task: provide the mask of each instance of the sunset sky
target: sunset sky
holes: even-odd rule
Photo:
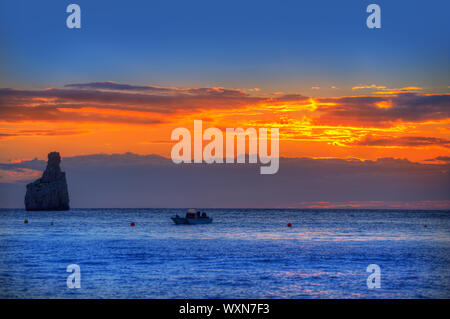
[[[174,142],[170,140],[171,131],[178,126],[193,129],[193,120],[203,120],[203,126],[220,128],[277,127],[280,132],[280,156],[295,157],[376,160],[382,158],[404,159],[425,164],[444,164],[450,161],[450,26],[448,1],[394,1],[377,1],[382,11],[382,28],[370,30],[365,26],[367,1],[174,1],[128,1],[126,7],[123,2],[100,1],[17,1],[0,0],[0,163],[9,163],[36,158],[45,159],[48,152],[58,150],[64,157],[104,153],[156,154],[168,157]],[[82,11],[82,28],[78,30],[65,27],[66,7],[70,2],[79,4]]]

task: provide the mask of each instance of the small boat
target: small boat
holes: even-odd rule
[[[171,217],[175,224],[184,224],[188,225],[201,224],[207,224],[211,223],[213,219],[206,214],[205,212],[201,213],[200,211],[196,211],[195,209],[188,209],[184,218],[177,215]]]

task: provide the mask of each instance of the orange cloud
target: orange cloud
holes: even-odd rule
[[[367,146],[380,147],[424,147],[437,146],[441,147],[450,148],[450,139],[439,138],[435,137],[409,136],[391,137],[393,136],[378,136],[366,135],[361,139],[352,143],[354,144]]]
[[[389,88],[384,89],[381,91],[374,92],[374,94],[385,95],[394,95],[402,93],[414,93],[419,91],[423,89],[419,87],[410,86],[410,87],[399,88],[387,89]]]
[[[372,93],[374,94],[383,95],[393,95],[403,93],[414,93],[423,90],[421,87],[411,86],[400,88],[389,88],[385,86],[380,86],[373,84],[371,85],[364,85],[356,86],[352,87],[352,90],[380,90]]]
[[[3,139],[17,137],[28,137],[51,136],[59,136],[78,135],[88,133],[88,130],[74,129],[70,130],[62,129],[39,129],[13,130],[5,131],[0,129],[0,139]]]
[[[371,85],[361,85],[352,87],[352,90],[369,89],[386,89],[386,86],[380,86],[373,84]]]
[[[177,88],[150,85],[140,86],[107,82],[96,82],[84,84],[73,84],[63,89],[53,88],[38,90],[0,89],[0,157],[9,154],[19,154],[31,156],[36,149],[69,147],[68,140],[75,146],[71,148],[75,154],[95,150],[109,152],[135,151],[141,153],[155,152],[159,154],[170,154],[171,144],[157,141],[167,141],[173,127],[190,127],[194,119],[203,119],[205,126],[222,128],[231,127],[280,127],[281,152],[290,156],[332,156],[367,158],[401,155],[421,161],[433,157],[450,155],[448,149],[450,114],[450,95],[410,93],[420,87],[402,87],[401,93],[357,96],[329,97],[311,97],[295,94],[258,95],[256,89],[241,90],[217,87]],[[390,88],[374,85],[353,87],[357,89],[367,88],[391,92]],[[27,137],[33,137],[34,145],[28,144]]]
[[[376,106],[380,108],[388,108],[392,107],[392,101],[388,100],[386,101],[382,101],[375,103]]]

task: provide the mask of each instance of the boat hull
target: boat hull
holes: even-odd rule
[[[208,224],[212,222],[212,218],[191,218],[175,217],[171,217],[171,218],[175,224],[184,224],[188,225],[203,224]]]

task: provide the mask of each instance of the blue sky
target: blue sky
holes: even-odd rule
[[[119,154],[125,153],[170,155],[172,144],[170,137],[174,127],[191,127],[193,119],[203,119],[208,127],[265,127],[280,128],[280,154],[287,158],[309,158],[322,165],[312,174],[306,161],[303,167],[285,164],[271,181],[282,183],[269,188],[261,181],[221,171],[215,180],[222,182],[228,176],[240,176],[225,187],[238,198],[254,185],[281,192],[273,197],[252,193],[248,201],[234,202],[235,207],[253,207],[263,198],[269,201],[260,204],[267,207],[304,207],[303,201],[385,201],[397,206],[404,202],[424,201],[435,207],[448,207],[448,166],[450,155],[450,40],[450,1],[373,1],[381,6],[381,29],[368,29],[366,8],[372,1],[353,0],[335,1],[236,0],[220,1],[165,1],[42,0],[38,1],[0,0],[0,162],[22,162],[35,157],[42,159],[51,151],[58,150],[65,159],[88,154]],[[20,178],[20,185],[0,179],[6,198],[15,199],[14,207],[23,202],[24,182],[39,177],[39,167],[29,171],[23,168],[8,174],[6,165],[0,175]],[[153,170],[141,179],[136,166],[129,169],[136,173],[120,185],[134,185],[145,192],[132,205],[148,206],[147,191],[159,198],[146,182],[166,180],[172,186],[178,178],[152,178]],[[71,2],[81,5],[82,29],[66,28],[66,8]],[[102,189],[112,176],[110,171],[104,171],[104,175],[95,178],[101,185],[90,189]],[[197,202],[179,202],[180,206],[203,206]],[[323,158],[336,159],[345,166],[334,166],[334,159],[321,162]],[[95,206],[93,201],[83,202],[74,206]],[[298,198],[297,189],[312,191]],[[79,183],[68,180],[76,194]],[[85,187],[79,189],[78,198],[84,198]],[[238,179],[249,182],[238,189]],[[127,176],[127,171],[118,171],[116,177]],[[68,176],[77,176],[68,166]],[[341,172],[352,173],[340,180]],[[337,173],[329,179],[322,174]],[[163,190],[159,182],[155,186],[158,191]],[[99,167],[112,160],[110,156]],[[387,164],[387,170],[376,169]],[[301,179],[311,173],[312,179]]]
[[[1,70],[0,87],[38,88],[90,81],[114,81],[128,83],[170,85],[185,87],[191,86],[258,87],[267,92],[282,91],[310,94],[311,86],[328,87],[334,85],[340,87],[375,83],[394,87],[416,85],[432,90],[445,91],[448,87],[450,68],[449,58],[450,2],[446,1],[298,1],[233,0],[225,1],[89,1],[83,0],[49,1],[0,0],[0,66]],[[371,30],[365,26],[366,8],[369,3],[378,3],[382,11],[382,29]],[[71,3],[79,4],[82,11],[82,30],[68,29],[65,24],[66,16],[65,7]]]

